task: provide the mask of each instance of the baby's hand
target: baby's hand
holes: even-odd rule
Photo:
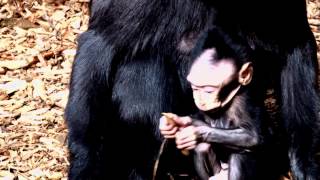
[[[197,141],[198,138],[197,137],[198,135],[197,134],[196,127],[191,125],[184,128],[180,129],[180,131],[176,133],[176,144],[178,149],[184,149],[191,150],[195,148],[198,142]]]
[[[179,128],[177,124],[173,122],[168,117],[164,116],[163,115],[160,119],[159,128],[162,135],[166,138],[175,138],[176,132],[177,132]]]
[[[177,131],[182,128],[187,126],[187,125],[191,124],[191,118],[186,116],[184,117],[180,117],[175,114],[171,113],[162,113],[163,115],[160,119],[159,128],[162,135],[166,138],[175,138]]]

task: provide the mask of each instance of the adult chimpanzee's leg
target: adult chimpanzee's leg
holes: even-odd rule
[[[298,180],[307,179],[319,179],[319,162],[316,162],[316,155],[319,151],[319,138],[320,134],[319,123],[319,116],[320,104],[317,83],[318,66],[316,54],[316,46],[311,31],[309,32],[304,32],[301,38],[297,38],[299,42],[299,46],[294,47],[287,55],[287,59],[281,74],[282,104],[282,108],[283,118],[285,121],[289,143],[289,155],[292,173],[294,178]]]
[[[108,77],[111,65],[109,60],[113,57],[113,52],[112,47],[108,45],[104,39],[91,31],[85,32],[87,33],[82,34],[79,40],[78,52],[74,63],[73,68],[70,86],[70,94],[65,115],[69,130],[68,138],[71,157],[69,176],[70,180],[93,179],[103,179],[104,177],[102,172],[104,168],[103,162],[104,162],[106,148],[104,143],[105,131],[105,118],[112,115],[105,112],[106,111],[111,111],[107,94],[111,92],[105,91],[108,83]]]

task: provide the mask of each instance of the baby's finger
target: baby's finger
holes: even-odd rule
[[[160,130],[161,134],[165,136],[173,136],[173,138],[174,138],[178,129],[177,127],[174,127],[170,130]]]
[[[175,122],[181,126],[186,126],[191,124],[192,120],[189,116],[185,116],[181,117],[177,117],[176,119],[174,119]]]
[[[177,148],[180,149],[188,149],[189,150],[194,149],[197,143],[196,141],[190,141],[190,142],[182,144],[177,144]]]
[[[183,139],[189,138],[191,136],[195,136],[196,134],[195,128],[193,126],[189,126],[181,129],[180,130],[176,135],[178,136],[175,138],[180,139],[182,140]]]
[[[164,117],[160,118],[159,127],[160,130],[165,131],[169,131],[173,129],[175,126],[176,128],[176,125],[172,123],[170,123],[165,119],[167,118]]]
[[[175,138],[175,135],[164,135],[164,138],[168,139],[172,139]]]
[[[159,126],[166,126],[170,124],[171,124],[173,123],[169,123],[169,122],[165,116],[162,116],[159,120]]]
[[[196,142],[197,138],[198,137],[194,134],[191,135],[183,138],[177,138],[176,136],[176,143],[177,145],[186,144],[192,141]]]
[[[160,125],[159,128],[161,131],[170,131],[176,127],[173,125]]]

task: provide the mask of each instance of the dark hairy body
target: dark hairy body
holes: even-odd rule
[[[275,89],[282,116],[279,125],[284,130],[285,140],[288,144],[288,155],[294,179],[319,179],[319,167],[314,158],[319,146],[319,100],[316,82],[317,66],[315,41],[307,21],[305,0],[290,1],[286,0],[280,1],[274,0],[262,1],[245,0],[239,1],[179,0],[92,0],[91,5],[91,16],[88,30],[79,37],[78,51],[74,62],[70,86],[70,94],[65,115],[69,130],[69,147],[71,154],[69,179],[107,179],[111,177],[119,177],[116,179],[151,179],[152,170],[162,139],[158,130],[158,121],[161,112],[172,112],[182,115],[192,114],[196,109],[193,103],[190,89],[185,79],[191,57],[190,53],[200,33],[212,26],[218,26],[230,34],[241,35],[253,49],[262,54],[272,54],[273,59],[260,60],[258,72],[262,74],[267,85]]]
[[[250,96],[251,92],[250,87],[246,87],[246,89],[242,89],[240,93],[235,97],[231,104],[216,112],[211,113],[199,112],[193,116],[193,125],[198,128],[198,131],[203,142],[200,142],[195,149],[194,154],[196,169],[200,178],[204,180],[223,171],[221,163],[228,163],[228,179],[233,180],[244,179],[279,180],[281,176],[285,176],[288,169],[288,160],[285,154],[285,148],[279,144],[274,135],[272,129],[268,128],[268,122],[263,109],[263,104]]]

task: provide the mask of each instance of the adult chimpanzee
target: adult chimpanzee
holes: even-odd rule
[[[291,161],[291,169],[295,179],[319,179],[319,167],[315,160],[315,156],[319,142],[318,135],[320,130],[318,122],[319,101],[316,84],[317,65],[315,40],[307,22],[305,0],[265,0],[261,1],[249,0],[230,1],[212,0],[93,0],[89,28],[78,40],[78,50],[73,67],[69,99],[66,110],[66,118],[69,129],[69,147],[71,155],[69,179],[106,179],[114,175],[120,179],[150,179],[154,162],[161,140],[157,127],[161,112],[171,112],[181,115],[188,115],[196,110],[193,104],[191,91],[185,79],[191,51],[200,33],[210,26],[218,26],[231,35],[236,34],[246,39],[253,50],[268,54],[273,54],[274,58],[259,63],[273,76],[260,80],[270,83],[275,90],[281,109],[283,121],[278,124],[285,129],[288,145],[288,155]]]
[[[194,54],[196,57],[191,66],[187,79],[190,83],[192,88],[194,101],[200,111],[196,114],[191,116],[180,117],[172,113],[166,114],[160,119],[160,129],[165,138],[175,138],[177,147],[184,150],[193,150],[195,166],[200,179],[207,180],[211,177],[233,180],[246,179],[272,180],[277,180],[288,171],[288,161],[281,146],[277,146],[277,140],[273,137],[273,132],[264,111],[264,97],[262,91],[256,89],[263,84],[253,72],[260,69],[255,68],[255,64],[258,59],[251,51],[249,46],[244,42],[239,41],[240,39],[230,37],[216,28],[207,32],[198,42]],[[276,148],[276,152],[271,150]]]

